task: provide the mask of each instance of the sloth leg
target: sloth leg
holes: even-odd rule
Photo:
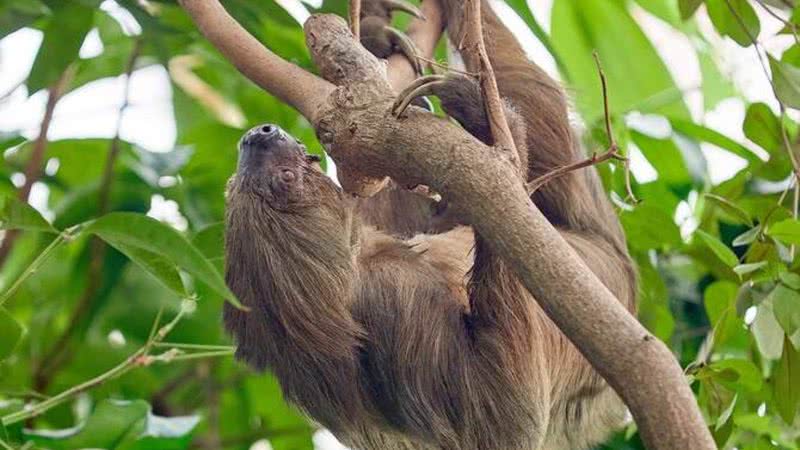
[[[419,52],[412,40],[404,33],[391,26],[391,19],[393,11],[403,11],[419,18],[423,17],[419,9],[414,5],[403,0],[367,0],[362,4],[361,25],[361,44],[374,55],[380,58],[387,58],[393,54],[400,53],[406,56],[418,74],[422,74],[422,67],[417,57]]]

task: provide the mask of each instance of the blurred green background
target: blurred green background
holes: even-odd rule
[[[235,363],[221,325],[221,305],[228,293],[222,281],[224,187],[236,164],[235,144],[245,129],[267,121],[276,123],[321,154],[312,129],[301,116],[248,82],[205,41],[175,2],[139,0],[0,0],[0,418],[0,448],[217,449],[334,449],[332,440],[284,403],[275,379]],[[600,84],[592,53],[596,50],[607,75],[614,135],[630,159],[637,205],[626,202],[624,169],[617,164],[597,167],[621,217],[641,277],[640,321],[675,351],[720,449],[797,449],[800,445],[800,284],[797,158],[800,93],[800,11],[793,0],[505,0],[494,4],[535,60],[563,82],[574,103],[575,120],[590,152],[606,149]],[[222,3],[246,28],[276,53],[312,71],[300,23],[314,11],[346,13],[346,1],[228,0]],[[602,449],[640,449],[635,427],[631,424]],[[446,60],[446,46],[441,44],[436,58]],[[157,330],[175,325],[166,337]]]

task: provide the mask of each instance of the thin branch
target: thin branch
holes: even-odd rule
[[[42,121],[40,125],[39,134],[33,144],[31,155],[24,170],[25,180],[18,192],[18,198],[23,202],[27,202],[33,185],[40,179],[46,149],[48,142],[47,136],[56,106],[70,82],[74,73],[74,69],[71,65],[65,70],[54,84],[50,87]],[[14,243],[20,234],[20,230],[9,230],[0,245],[0,268],[13,248]]]
[[[798,37],[797,26],[790,20],[788,20],[772,10],[763,0],[756,0],[756,4],[757,3],[771,16],[784,24],[788,28],[790,29],[794,37],[795,43],[800,44],[800,37]]]
[[[319,104],[325,100],[334,89],[332,84],[283,59],[265,47],[232,18],[218,0],[178,0],[181,5],[191,17],[205,37],[243,74],[257,85],[299,111],[303,116],[313,122]]]
[[[635,204],[639,202],[632,191],[629,159],[621,154],[612,129],[610,109],[608,97],[608,92],[607,79],[598,55],[596,51],[593,54],[601,83],[603,103],[605,132],[608,140],[608,148],[604,153],[598,156],[596,153],[590,157],[578,162],[557,168],[531,181],[528,185],[528,193],[531,195],[545,184],[570,172],[602,163],[609,160],[614,159],[623,162],[626,190],[626,197],[625,201]]]
[[[157,330],[144,345],[119,364],[105,372],[91,379],[70,388],[52,397],[19,411],[3,416],[0,422],[3,426],[7,426],[36,417],[82,393],[113,379],[117,378],[136,368],[149,365],[154,361],[170,362],[152,358],[149,353],[154,344],[164,339],[181,319],[195,307],[193,299],[184,299],[181,308],[172,321]],[[158,326],[159,314],[154,323],[154,328]]]
[[[775,92],[774,82],[761,53],[759,49],[760,45],[757,37],[752,34],[735,8],[731,5],[730,0],[725,0],[727,6],[741,28],[751,41],[758,58],[763,73]],[[775,97],[781,112],[781,131],[785,149],[791,161],[795,177],[800,178],[800,164],[789,141],[785,127],[784,118],[786,107],[782,101],[778,98],[776,93]]]
[[[360,40],[360,27],[361,5],[361,0],[349,0],[349,12],[350,28],[356,41]]]
[[[494,145],[510,150],[512,155],[517,155],[516,148],[511,131],[506,118],[505,112],[493,70],[486,49],[482,27],[481,12],[481,0],[466,0],[464,8],[465,20],[466,25],[463,32],[461,52],[469,70],[480,74],[480,82]]]
[[[446,63],[442,63],[433,59],[417,55],[417,59],[418,59],[432,66],[438,67],[446,71],[461,74],[470,77],[478,79],[480,74],[470,72],[463,70],[457,69]]]
[[[33,374],[34,386],[37,391],[46,391],[53,376],[57,370],[71,359],[72,353],[68,347],[69,341],[83,322],[83,318],[89,310],[92,302],[102,285],[102,276],[103,262],[106,252],[106,245],[100,238],[92,237],[90,243],[90,260],[86,286],[69,319],[67,327],[50,349],[41,359]],[[132,74],[141,51],[142,45],[142,39],[136,39],[124,69],[125,82],[123,90],[123,101],[118,110],[115,134],[110,143],[99,188],[98,206],[96,216],[101,216],[108,213],[114,169],[120,151],[121,137],[120,137],[124,114],[130,104],[130,91]]]

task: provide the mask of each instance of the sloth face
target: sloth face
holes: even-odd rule
[[[309,154],[301,143],[276,125],[264,124],[250,129],[239,141],[239,157],[237,173],[229,183],[228,196],[243,194],[254,194],[267,206],[279,211],[289,210],[313,203],[314,197],[320,194],[320,190],[336,189],[331,180],[321,173],[318,156]]]

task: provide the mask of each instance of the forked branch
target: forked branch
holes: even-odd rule
[[[626,201],[635,204],[639,202],[632,191],[629,159],[620,153],[620,150],[612,131],[608,92],[607,80],[598,55],[596,51],[593,54],[598,71],[601,83],[604,112],[604,122],[606,135],[609,142],[607,150],[599,155],[593,152],[592,156],[577,162],[557,168],[531,181],[528,185],[528,193],[531,195],[545,184],[570,172],[602,163],[606,161],[614,159],[622,162],[625,173],[624,172],[626,187]]]
[[[341,167],[343,163],[371,177],[389,176],[405,185],[425,184],[460,206],[466,221],[474,226],[513,270],[553,321],[628,404],[646,445],[653,450],[684,448],[707,450],[716,448],[679,365],[668,348],[644,329],[608,290],[539,210],[534,207],[512,167],[488,156],[490,149],[450,121],[413,108],[400,120],[390,113],[394,93],[385,76],[386,67],[360,45],[343,19],[325,14],[311,17],[305,24],[307,43],[319,70],[336,89],[305,73],[299,78],[262,62],[268,60],[283,68],[276,55],[243,54],[237,46],[221,48],[224,54],[242,58],[237,67],[251,59],[262,61],[260,74],[245,73],[262,81],[266,89],[279,89],[307,117],[311,117],[321,142]],[[201,28],[220,28],[203,31],[218,47],[231,39],[231,24],[214,17],[199,21],[195,13],[225,13],[214,0],[182,0]],[[512,141],[499,122],[493,124],[497,145]],[[288,83],[312,99],[304,101],[286,93]],[[480,7],[478,0],[469,0],[470,8]],[[498,97],[488,85],[487,96]]]

